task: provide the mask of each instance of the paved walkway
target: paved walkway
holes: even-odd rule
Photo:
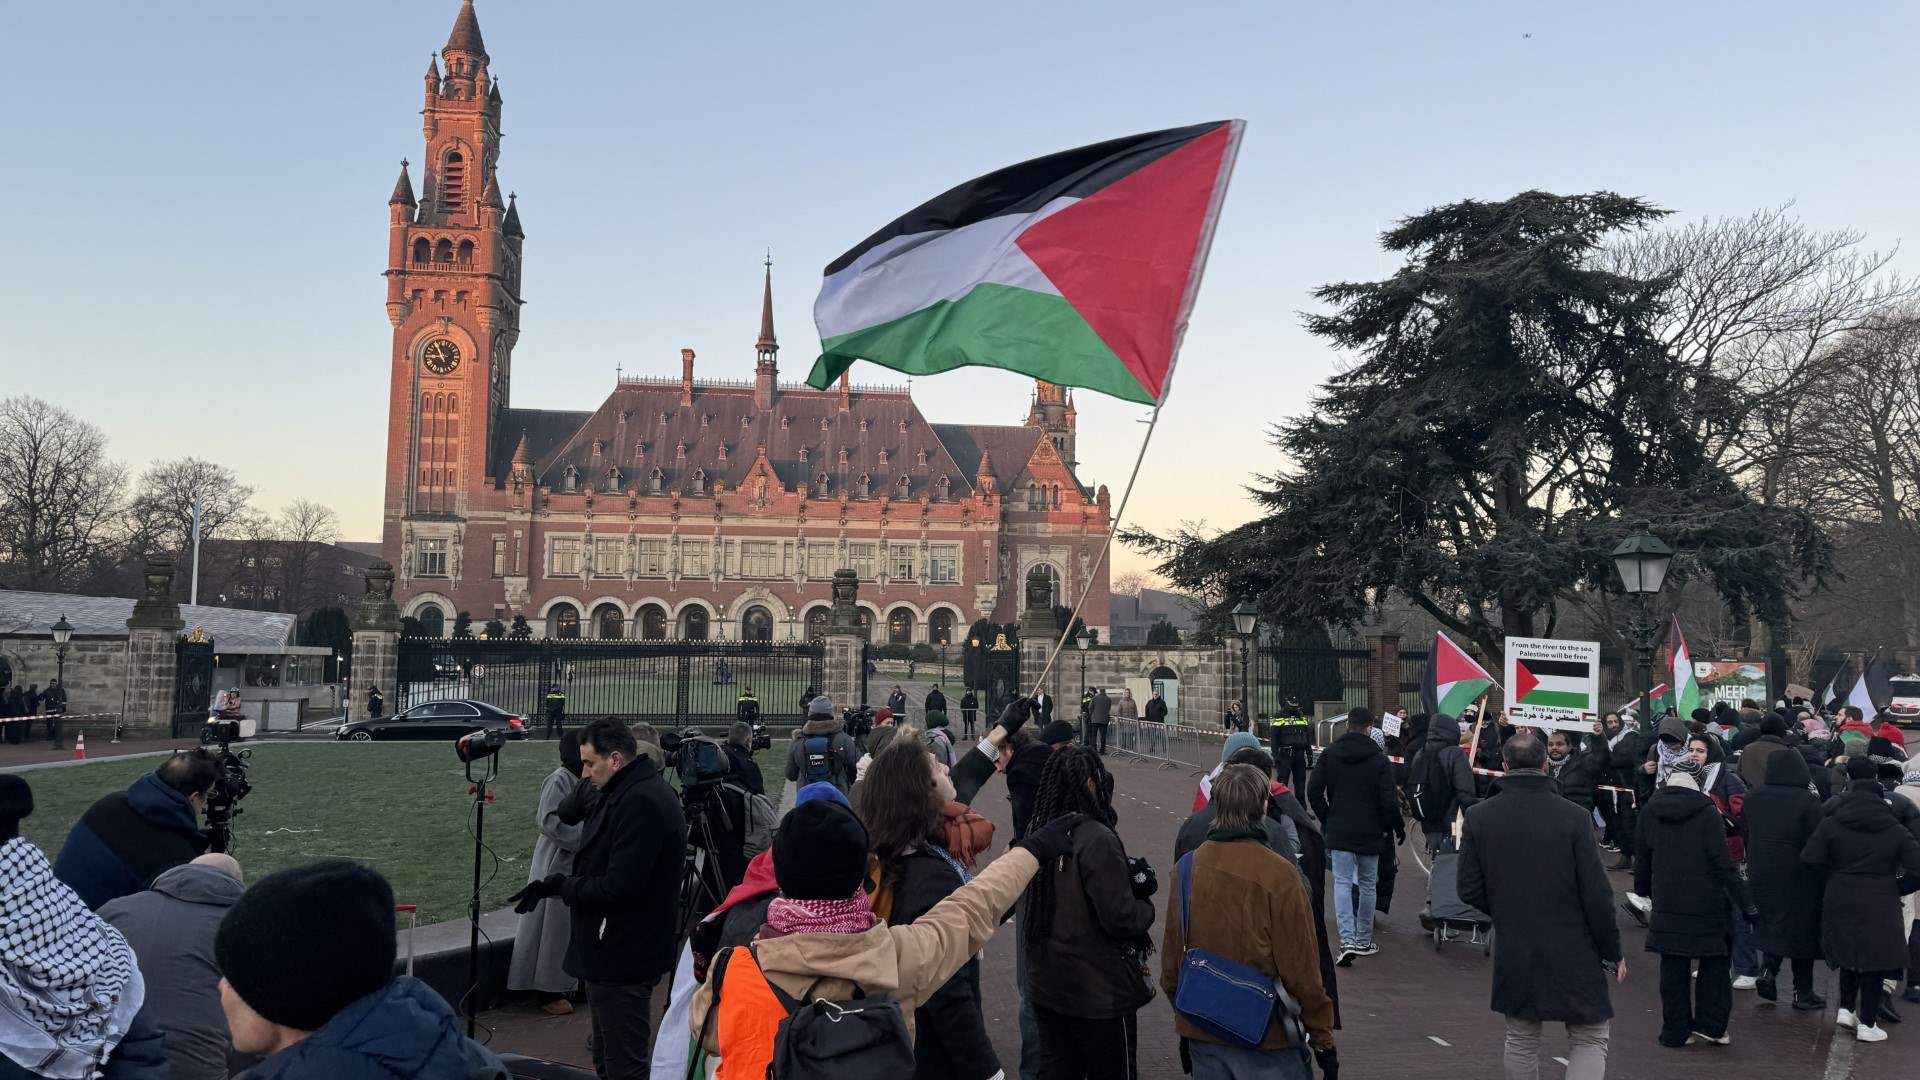
[[[1452,944],[1437,953],[1418,926],[1425,877],[1405,849],[1394,910],[1376,923],[1381,953],[1342,971],[1339,985],[1345,1028],[1337,1035],[1346,1077],[1413,1080],[1475,1080],[1500,1076],[1501,1022],[1487,1007],[1492,963],[1476,948]],[[1920,1044],[1920,1008],[1905,1007],[1914,1027],[1891,1026],[1889,1041],[1870,1046],[1832,1037],[1832,1010],[1818,1017],[1763,1003],[1751,992],[1736,992],[1731,1045],[1667,1050],[1654,1043],[1658,1025],[1657,958],[1643,951],[1645,932],[1621,913],[1631,976],[1614,994],[1616,1008],[1608,1075],[1626,1080],[1891,1080],[1912,1076]],[[1121,832],[1130,852],[1148,857],[1168,881],[1174,836],[1191,804],[1197,772],[1189,768],[1163,769],[1116,754],[1108,759],[1115,776]],[[547,1018],[528,1006],[487,1013],[495,1048],[584,1063],[587,1016]],[[1017,1075],[1019,1037],[1010,924],[983,952],[982,1002],[991,1036],[1010,1077]],[[1140,1075],[1148,1080],[1182,1078],[1169,1008],[1159,995],[1140,1013]],[[995,780],[975,806],[995,822],[999,848],[1012,830],[1004,790]],[[1564,1036],[1549,1031],[1548,1054],[1565,1055]],[[1834,975],[1821,966],[1818,987],[1832,999]],[[1542,1076],[1559,1077],[1561,1067],[1549,1061]],[[1615,889],[1625,891],[1629,877],[1615,873]]]

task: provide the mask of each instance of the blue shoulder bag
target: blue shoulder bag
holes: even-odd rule
[[[1277,1011],[1288,1046],[1304,1046],[1305,1037],[1298,1004],[1279,982],[1253,966],[1219,956],[1190,944],[1191,887],[1193,852],[1179,859],[1177,874],[1184,948],[1179,983],[1172,1005],[1176,1011],[1205,1030],[1245,1047],[1260,1046]]]

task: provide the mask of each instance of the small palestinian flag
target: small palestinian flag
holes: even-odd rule
[[[1525,658],[1513,660],[1515,686],[1509,688],[1514,704],[1591,712],[1594,708],[1590,668],[1585,662]]]
[[[1701,692],[1682,630],[1676,616],[1672,619],[1672,684],[1675,688],[1674,705],[1678,716],[1683,720],[1690,719],[1693,711],[1701,706]]]
[[[1651,688],[1647,695],[1650,709],[1653,715],[1658,716],[1663,714],[1671,699],[1671,692],[1668,683],[1661,683]],[[1636,696],[1617,706],[1614,711],[1622,713],[1637,711],[1640,703],[1640,698]]]
[[[1200,282],[1244,123],[1236,119],[1129,136],[1017,164],[961,184],[895,220],[830,263],[814,311],[823,351],[806,381],[824,390],[858,359],[924,376],[966,366],[997,367],[1146,404],[1161,402]]]
[[[1423,702],[1431,713],[1441,713],[1458,717],[1465,708],[1483,695],[1496,682],[1481,666],[1442,633],[1436,632],[1430,652]]]

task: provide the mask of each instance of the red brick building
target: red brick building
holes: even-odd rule
[[[405,162],[391,198],[386,306],[393,333],[383,549],[396,569],[400,609],[434,629],[466,610],[477,622],[523,614],[538,633],[585,637],[806,639],[825,631],[832,573],[845,566],[860,573],[862,611],[876,626],[875,640],[954,641],[976,617],[1015,620],[1027,569],[1047,566],[1067,603],[1093,578],[1084,612],[1103,632],[1109,605],[1107,572],[1092,570],[1110,530],[1110,494],[1082,486],[1075,473],[1075,412],[1069,391],[1039,383],[1023,425],[932,424],[904,388],[841,385],[825,392],[779,382],[769,266],[749,379],[695,379],[695,351],[682,349],[678,377],[619,377],[606,400],[587,412],[511,407],[512,351],[519,335],[524,235],[511,195],[504,201],[496,174],[502,104],[471,1],[466,0],[445,48],[425,73],[424,155],[419,198]]]

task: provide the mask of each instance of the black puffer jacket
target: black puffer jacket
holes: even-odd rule
[[[1819,932],[1823,885],[1821,871],[1802,862],[1801,852],[1824,818],[1820,802],[1810,789],[1810,775],[1803,757],[1789,749],[1772,753],[1765,761],[1764,783],[1750,792],[1743,805],[1748,833],[1747,852],[1749,880],[1760,915],[1754,934],[1755,947],[1769,954],[1794,959],[1820,958]]]
[[[1586,810],[1593,810],[1596,787],[1609,767],[1610,757],[1606,743],[1597,736],[1590,735],[1575,742],[1565,763],[1555,772],[1549,760],[1549,774],[1556,780],[1561,796]]]
[[[1890,798],[1874,780],[1853,780],[1802,851],[1802,860],[1825,873],[1821,934],[1823,956],[1839,968],[1858,971],[1880,971],[1895,968],[1905,954],[1905,928],[1902,924],[1898,875],[1904,870],[1909,882],[1920,881],[1920,843],[1903,824]]]
[[[1400,813],[1389,759],[1366,731],[1354,731],[1339,736],[1316,761],[1308,780],[1308,803],[1323,823],[1327,848],[1361,854],[1383,855],[1389,851],[1394,842],[1386,838],[1404,839],[1405,825]]]
[[[1457,812],[1463,812],[1478,801],[1470,765],[1465,751],[1460,746],[1460,723],[1455,717],[1441,713],[1433,716],[1427,725],[1424,740],[1408,771],[1408,784],[1433,789],[1445,789],[1445,796],[1437,794],[1433,801],[1436,816],[1420,820],[1423,829],[1432,833],[1447,828]]]
[[[1639,816],[1633,892],[1653,900],[1646,949],[1665,955],[1697,957],[1730,955],[1732,928],[1729,896],[1741,911],[1754,910],[1748,886],[1735,869],[1725,842],[1725,821],[1711,799],[1695,790],[1668,785],[1655,793]]]
[[[979,976],[979,960],[977,955],[915,1009],[915,1080],[987,1080],[1001,1069],[983,1021]],[[963,884],[962,877],[949,860],[925,847],[893,860],[886,875],[894,890],[888,924],[895,927],[912,923]]]
[[[1136,963],[1122,954],[1124,944],[1146,940],[1156,915],[1153,902],[1134,897],[1126,851],[1115,830],[1090,819],[1073,829],[1073,855],[1038,872],[1053,875],[1054,908],[1047,938],[1027,946],[1026,961],[1029,999],[1035,1006],[1068,1016],[1089,1019],[1112,1019],[1132,1013],[1151,999],[1151,989]]]

